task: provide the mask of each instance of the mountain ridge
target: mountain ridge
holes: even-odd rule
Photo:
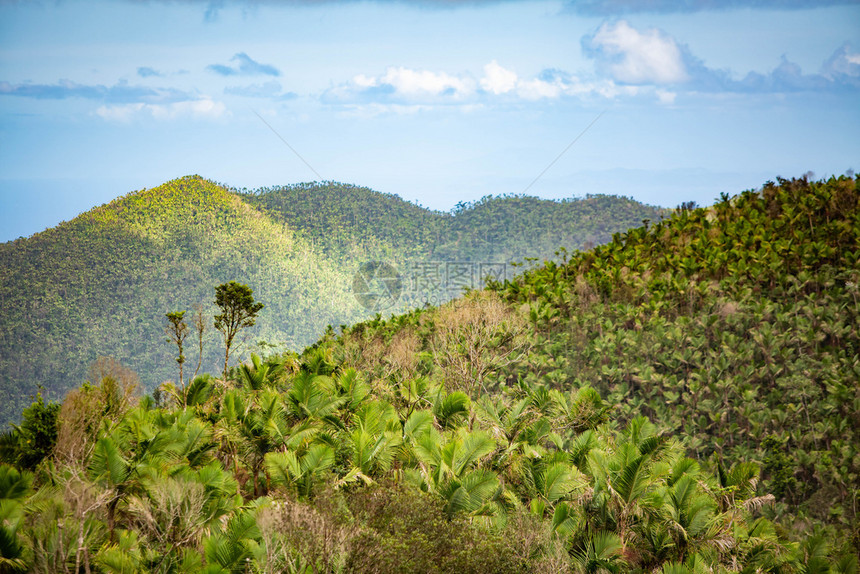
[[[429,211],[392,195],[344,184],[302,184],[280,189],[305,190],[304,204],[288,193],[279,199],[294,211],[287,212],[249,200],[249,196],[196,176],[186,176],[152,188],[131,192],[33,236],[0,244],[0,349],[0,391],[10,398],[0,411],[0,422],[14,419],[42,384],[47,398],[56,399],[85,380],[87,366],[103,355],[112,356],[142,374],[144,386],[151,388],[174,375],[169,347],[162,339],[164,313],[202,303],[210,313],[213,286],[234,279],[249,284],[266,307],[246,349],[260,339],[296,350],[314,341],[328,325],[348,324],[370,316],[352,294],[352,281],[362,261],[383,260],[402,270],[406,281],[413,262],[440,260],[436,242],[446,238],[441,224],[424,227],[423,221],[454,221],[458,217]],[[447,243],[445,259],[485,261],[487,254],[471,248],[467,241]],[[620,229],[638,221],[637,216],[654,217],[657,210],[643,205],[640,214],[627,214],[612,224],[613,213],[605,211],[606,225]],[[204,364],[214,372],[216,341],[210,331]],[[560,236],[558,242],[543,240],[542,251],[550,255],[565,241]],[[405,310],[408,303],[421,304],[422,299],[403,297],[391,311]],[[359,218],[343,222],[330,214],[356,213]],[[448,300],[458,290],[440,293],[434,300]],[[302,221],[304,214],[317,211],[319,219]],[[524,246],[522,242],[507,249],[511,253]],[[493,261],[508,264],[497,256]]]

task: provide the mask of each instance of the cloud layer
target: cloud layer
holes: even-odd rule
[[[857,5],[859,0],[568,0],[565,7],[570,11],[591,16],[615,16],[634,13],[686,13],[740,9],[797,10],[813,9],[826,6]],[[251,6],[262,5],[287,7],[326,4],[348,4],[360,2],[364,0],[183,0],[190,4],[195,3],[205,7],[207,19],[213,20],[217,18],[218,10],[227,6]],[[381,3],[389,3],[396,2],[402,4],[447,9],[498,4],[513,0],[376,0]],[[0,0],[0,3],[16,1],[14,0]],[[159,0],[165,4],[174,0]],[[133,3],[140,0],[126,0]]]
[[[452,74],[444,72],[398,67],[392,67],[378,75],[357,74],[351,80],[326,91],[321,97],[324,103],[358,105],[365,104],[420,105],[482,104],[491,101],[509,101],[521,100],[532,101],[556,99],[565,96],[584,96],[595,94],[605,97],[613,97],[619,93],[630,90],[605,80],[583,81],[576,76],[554,69],[548,69],[533,77],[522,77],[493,60],[482,68],[483,74],[477,77],[467,72]]]
[[[583,40],[583,47],[587,54],[591,55],[613,80],[629,84],[673,84],[686,82],[688,77],[681,49],[673,38],[656,29],[638,31],[623,20],[613,24],[604,23],[592,37]]]
[[[28,83],[12,84],[8,82],[0,82],[0,95],[5,95],[39,99],[58,99],[81,98],[98,100],[115,103],[142,102],[150,103],[157,102],[175,102],[189,99],[189,95],[180,90],[169,88],[153,88],[131,85],[123,80],[112,86],[96,85],[85,85],[64,79],[54,84],[36,84]]]
[[[835,51],[817,73],[804,73],[798,65],[784,58],[770,72],[750,72],[744,77],[736,77],[729,71],[709,68],[673,37],[656,28],[637,29],[625,20],[603,24],[592,34],[585,36],[581,42],[585,55],[593,61],[594,69],[576,73],[550,68],[532,76],[522,76],[495,60],[484,65],[480,74],[394,67],[376,75],[360,74],[324,92],[321,97],[323,103],[356,106],[375,105],[377,110],[405,106],[462,105],[488,105],[519,101],[553,100],[566,97],[615,99],[621,97],[644,97],[663,105],[674,105],[679,95],[728,93],[732,94],[849,91],[860,90],[860,54],[847,43]]]
[[[183,117],[204,118],[215,118],[223,116],[226,111],[226,106],[205,96],[201,96],[170,88],[152,88],[130,85],[123,80],[112,86],[79,84],[68,80],[62,80],[55,84],[34,84],[30,83],[12,84],[8,82],[0,82],[0,96],[13,96],[41,100],[59,100],[74,99],[95,100],[102,104],[93,113],[106,120],[126,122],[139,117],[150,117],[161,120]]]
[[[581,40],[582,52],[593,64],[592,68],[572,71],[551,67],[525,76],[493,59],[478,70],[446,70],[391,66],[381,71],[366,70],[347,79],[335,80],[333,86],[320,92],[300,94],[307,99],[329,105],[372,110],[372,114],[388,112],[401,113],[439,106],[462,106],[465,110],[477,106],[513,105],[570,98],[601,100],[638,97],[664,105],[704,94],[764,94],[802,92],[860,92],[860,52],[847,43],[838,48],[814,73],[806,73],[797,64],[783,57],[770,71],[748,73],[743,76],[707,67],[688,47],[658,28],[637,28],[624,20],[605,22]],[[134,116],[167,119],[180,117],[217,118],[226,115],[226,105],[205,95],[197,88],[186,91],[171,87],[133,85],[122,79],[113,85],[83,84],[64,79],[52,84],[0,82],[0,96],[45,100],[81,99],[99,102],[95,114],[105,119],[126,121]],[[243,52],[236,52],[229,65],[213,64],[204,67],[217,78],[200,76],[211,92],[218,91],[226,98],[254,98],[280,104],[301,96],[285,89],[280,81],[281,71],[274,66],[258,62]],[[167,83],[170,75],[143,65],[132,69],[148,84]],[[238,79],[255,77],[264,81],[239,85],[223,85],[217,77]]]
[[[281,72],[273,66],[259,63],[251,58],[244,52],[234,54],[230,61],[236,65],[231,66],[216,64],[209,65],[207,69],[222,76],[250,76],[261,75],[279,77]]]
[[[206,98],[166,104],[154,104],[138,103],[118,105],[102,105],[95,111],[96,115],[108,121],[121,122],[128,122],[143,117],[149,117],[159,120],[170,120],[185,117],[190,117],[196,119],[211,119],[223,117],[227,112],[225,104]]]

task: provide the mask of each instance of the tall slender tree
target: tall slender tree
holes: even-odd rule
[[[243,328],[254,326],[257,315],[264,305],[254,301],[252,289],[244,284],[239,284],[235,280],[215,287],[216,295],[215,303],[222,312],[214,316],[214,326],[223,336],[225,347],[224,380],[226,381],[230,351],[236,336]]]
[[[166,314],[168,324],[165,330],[168,336],[168,341],[174,342],[178,348],[178,353],[176,360],[179,366],[179,376],[178,383],[184,390],[185,384],[184,380],[183,367],[185,361],[184,350],[184,341],[188,335],[189,331],[188,325],[184,320],[185,311],[174,311]]]
[[[197,336],[198,348],[198,364],[192,377],[192,379],[197,376],[201,368],[203,359],[204,337],[206,326],[203,311],[203,305],[199,303],[194,305],[194,316],[193,320],[194,324],[194,329]]]

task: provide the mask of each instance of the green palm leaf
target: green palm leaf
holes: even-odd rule
[[[545,468],[542,474],[542,485],[541,494],[548,502],[553,503],[565,497],[584,482],[580,478],[579,473],[570,467],[567,463],[561,462],[557,462]]]
[[[492,437],[482,431],[469,433],[463,441],[461,448],[457,449],[453,463],[452,468],[455,475],[459,476],[464,472],[466,468],[474,464],[482,457],[495,450],[496,444]]]
[[[4,500],[15,501],[23,501],[30,492],[32,484],[34,478],[32,474],[26,471],[22,472],[12,466],[5,464],[0,464],[0,501]]]
[[[607,570],[613,573],[619,572],[622,564],[621,555],[623,546],[620,537],[613,532],[601,531],[591,536],[581,547],[573,552],[573,557],[583,571],[589,574],[595,574]]]
[[[302,473],[301,466],[294,452],[290,451],[284,452],[271,452],[266,454],[264,463],[266,471],[272,485],[277,486],[288,486],[301,477]]]
[[[482,469],[472,471],[458,480],[454,480],[442,491],[442,495],[446,497],[448,501],[445,507],[445,511],[449,518],[459,511],[468,513],[476,511],[489,501],[497,491],[500,485],[498,478],[493,472]]]
[[[645,456],[640,456],[627,463],[621,472],[612,482],[612,487],[626,504],[630,504],[640,496],[645,490],[648,485],[648,473],[647,464],[649,459]]]
[[[110,487],[115,487],[123,483],[128,477],[130,470],[129,463],[122,456],[114,440],[110,437],[105,437],[98,440],[92,456],[89,469],[91,474],[98,479],[105,480]]]
[[[411,413],[409,417],[403,425],[403,433],[404,437],[408,437],[414,439],[427,433],[432,429],[434,418],[432,413],[427,410],[418,410]]]

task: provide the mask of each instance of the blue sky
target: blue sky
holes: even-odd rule
[[[721,195],[759,186],[766,180],[813,172],[817,178],[860,168],[860,2],[856,1],[595,0],[541,2],[429,0],[420,1],[132,0],[93,2],[80,0],[0,1],[0,241],[30,235],[120,195],[192,173],[235,186],[251,188],[323,179],[364,185],[441,211],[488,194],[526,193],[552,199],[610,192],[669,207],[689,199],[705,206]]]

